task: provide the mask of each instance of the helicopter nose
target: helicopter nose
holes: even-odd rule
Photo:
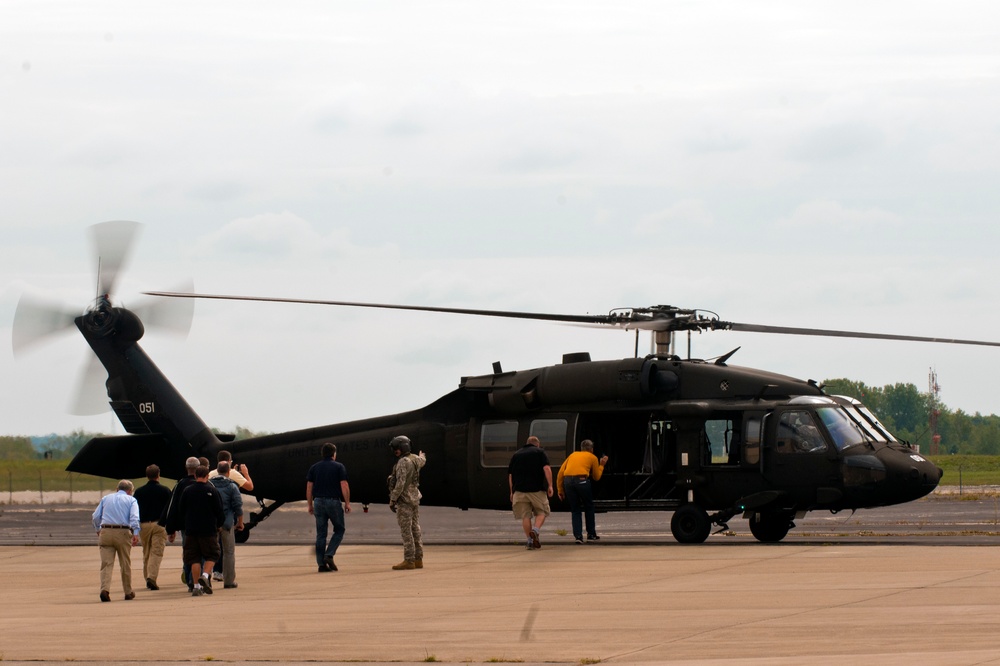
[[[943,470],[922,456],[914,452],[898,452],[898,456],[892,465],[886,465],[891,471],[889,480],[896,487],[896,491],[908,497],[906,501],[920,498],[932,492],[938,485],[943,475]]]

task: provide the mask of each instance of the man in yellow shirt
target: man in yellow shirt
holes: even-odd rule
[[[608,460],[606,455],[599,460],[593,452],[594,446],[592,441],[588,439],[581,442],[580,448],[565,459],[558,472],[557,479],[557,490],[560,500],[568,499],[571,512],[572,527],[576,543],[583,544],[583,529],[581,513],[585,511],[586,517],[587,541],[596,541],[600,538],[596,532],[592,482],[600,479]]]

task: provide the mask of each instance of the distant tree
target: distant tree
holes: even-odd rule
[[[37,459],[41,457],[34,447],[30,437],[20,436],[0,436],[0,459],[5,460],[28,460]]]
[[[896,384],[884,386],[882,403],[879,407],[879,415],[891,418],[896,428],[909,431],[916,431],[928,422],[929,401],[926,394],[921,394],[915,385],[909,384],[896,383]]]
[[[74,457],[91,438],[102,436],[102,433],[91,433],[80,429],[72,432],[68,435],[57,435],[50,438],[47,448],[52,451],[53,457],[59,459],[68,459]]]
[[[264,431],[254,431],[242,426],[237,425],[231,432],[225,434],[232,434],[236,440],[248,439],[267,435],[272,433]],[[216,428],[211,429],[216,435],[223,434],[223,431]]]
[[[973,451],[972,434],[973,423],[971,418],[960,409],[953,412],[943,408],[938,418],[938,432],[941,436],[941,443],[945,450],[966,454],[978,453]]]
[[[235,433],[236,440],[248,439],[268,435],[273,433],[265,431],[254,431],[242,426],[236,426]]]

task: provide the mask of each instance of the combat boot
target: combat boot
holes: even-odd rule
[[[423,568],[423,564],[422,559],[417,559],[413,561],[415,570],[416,569],[421,569]]]
[[[415,562],[411,560],[405,560],[395,565],[391,568],[394,570],[411,570],[417,568]]]

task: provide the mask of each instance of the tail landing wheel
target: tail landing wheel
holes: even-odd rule
[[[236,543],[240,544],[245,543],[249,540],[250,534],[250,530],[267,518],[272,513],[285,503],[282,501],[276,501],[266,506],[263,500],[258,497],[258,502],[262,510],[259,512],[250,512],[250,520],[245,522],[244,529],[234,533]]]
[[[671,520],[671,530],[674,537],[679,543],[702,543],[708,538],[711,528],[711,521],[706,511],[697,504],[685,504],[675,511]]]
[[[794,525],[792,515],[784,511],[755,512],[750,518],[749,523],[750,531],[758,541],[766,543],[775,543],[780,542]]]

